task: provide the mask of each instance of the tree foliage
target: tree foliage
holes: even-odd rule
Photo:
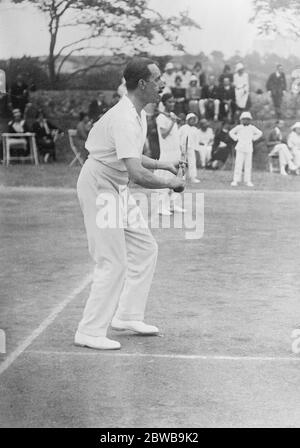
[[[251,20],[257,27],[261,34],[273,34],[271,33],[282,34],[291,37],[300,37],[300,0],[253,0],[254,14]]]
[[[50,81],[53,86],[57,83],[64,66],[72,55],[92,49],[102,55],[109,50],[114,56],[114,60],[109,63],[117,65],[123,64],[127,56],[151,50],[151,45],[156,46],[168,41],[175,48],[179,50],[183,49],[179,39],[179,31],[183,28],[195,27],[200,28],[198,24],[188,16],[187,12],[182,12],[177,16],[164,17],[149,7],[149,0],[116,0],[112,1],[106,0],[11,0],[15,3],[27,2],[33,4],[43,12],[48,18],[48,29],[50,37],[48,60],[48,69]],[[81,30],[85,29],[85,35],[72,42],[67,43],[59,47],[59,34],[64,27],[80,26]],[[101,55],[93,63],[91,67],[82,68],[74,72],[72,76],[79,75],[84,71],[97,67],[103,66]]]

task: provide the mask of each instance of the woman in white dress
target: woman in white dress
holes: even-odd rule
[[[179,119],[174,113],[175,101],[171,93],[167,93],[162,96],[162,103],[164,111],[159,114],[157,118],[157,125],[160,147],[160,161],[171,161],[175,163],[179,161],[181,157],[180,143],[180,139],[178,125],[177,123]],[[175,200],[178,195],[171,190],[164,190],[160,192],[159,205],[159,213],[165,215],[170,215],[175,211],[182,212],[186,211],[183,208],[175,204]],[[173,174],[164,170],[157,170],[156,174],[165,178],[173,176]]]
[[[291,127],[292,131],[288,137],[288,146],[292,152],[293,158],[294,163],[299,170],[300,166],[300,122],[297,122]]]
[[[248,104],[250,88],[249,83],[249,77],[247,73],[245,71],[244,66],[242,63],[238,63],[236,67],[236,71],[234,75],[234,77],[233,84],[234,82],[236,100],[236,104],[239,110],[242,111],[246,109]]]

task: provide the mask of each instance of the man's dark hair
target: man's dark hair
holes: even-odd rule
[[[161,101],[163,104],[164,105],[165,105],[167,101],[171,98],[173,98],[173,97],[172,93],[166,93],[162,96]]]
[[[138,85],[139,80],[144,79],[142,80],[148,81],[151,74],[149,69],[149,65],[156,64],[151,58],[140,57],[138,58],[134,58],[129,61],[124,71],[123,75],[125,79],[126,83],[126,87],[129,92],[136,89]]]

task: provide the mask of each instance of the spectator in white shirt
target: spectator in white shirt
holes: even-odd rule
[[[181,153],[184,155],[188,162],[188,174],[189,178],[192,183],[198,183],[201,181],[197,178],[196,157],[196,151],[198,147],[198,130],[196,126],[198,118],[194,113],[189,113],[186,117],[186,124],[180,127],[179,132]]]
[[[294,163],[299,170],[300,166],[300,122],[296,122],[292,127],[292,132],[289,134],[288,139],[288,146],[292,152],[293,158]]]
[[[209,121],[205,119],[201,119],[199,123],[198,136],[198,147],[197,149],[199,153],[200,157],[201,167],[205,168],[211,158],[212,148],[213,143],[214,139],[214,134],[212,129],[209,125]]]
[[[250,89],[248,72],[246,74],[244,66],[242,63],[238,63],[236,67],[236,72],[235,72],[233,81],[235,89],[236,105],[239,110],[242,111],[249,107],[249,95]]]
[[[253,184],[251,180],[253,147],[253,142],[257,141],[262,136],[262,132],[257,128],[251,124],[252,117],[250,112],[243,112],[240,117],[241,124],[234,127],[229,133],[230,137],[237,142],[235,149],[236,149],[236,156],[233,181],[232,180],[231,186],[237,186],[240,181],[241,181],[243,168],[244,170],[244,180],[245,184],[249,187],[253,187]]]

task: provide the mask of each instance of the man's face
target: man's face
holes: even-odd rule
[[[99,93],[98,96],[98,100],[99,102],[103,102],[104,98],[104,94],[103,93]]]
[[[173,97],[170,98],[166,101],[165,106],[166,110],[169,112],[173,111],[175,107],[175,101]]]
[[[195,117],[191,117],[188,121],[188,125],[191,126],[195,126],[197,122],[197,118]]]
[[[280,74],[283,73],[283,66],[281,65],[280,64],[277,68],[277,69]]]
[[[21,121],[21,118],[22,116],[20,111],[15,111],[13,115],[15,121]]]
[[[214,75],[210,75],[209,78],[209,83],[210,85],[214,85],[215,83],[215,79]]]
[[[251,120],[248,118],[243,118],[241,121],[242,125],[247,126],[251,123]]]
[[[282,120],[278,121],[277,126],[278,128],[282,129],[284,126],[284,122],[285,121]]]
[[[161,99],[160,95],[162,92],[164,88],[164,83],[161,79],[161,74],[160,70],[156,64],[152,64],[148,67],[151,74],[149,78],[145,83],[145,89],[143,90],[146,104],[147,103],[158,103]]]
[[[224,81],[223,82],[225,87],[229,87],[230,86],[230,82],[229,78],[224,78]]]

